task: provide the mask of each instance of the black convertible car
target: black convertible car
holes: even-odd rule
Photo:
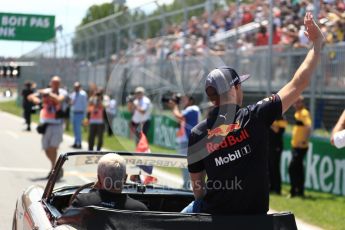
[[[25,190],[17,202],[13,220],[13,229],[125,229],[189,229],[256,229],[297,229],[293,214],[289,213],[280,213],[261,216],[223,216],[204,214],[183,214],[179,212],[190,203],[194,198],[191,190],[183,189],[182,170],[187,164],[185,156],[166,154],[159,154],[116,152],[124,157],[127,163],[127,180],[124,187],[123,193],[146,204],[150,211],[138,211],[120,210],[94,206],[89,206],[81,208],[69,208],[69,206],[78,193],[87,193],[93,189],[94,182],[96,181],[97,163],[100,157],[108,152],[72,152],[61,155],[45,187],[37,186],[31,186]],[[64,176],[62,180],[57,181],[59,173],[64,168]],[[150,175],[146,173],[149,166],[154,166]]]

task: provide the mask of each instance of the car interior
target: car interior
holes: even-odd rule
[[[140,201],[146,205],[150,211],[173,212],[179,212],[189,204],[194,198],[192,191],[180,190],[173,190],[165,188],[161,188],[158,186],[150,185],[144,186],[136,184],[126,184],[123,190],[123,193],[128,194],[132,198]],[[77,188],[78,187],[69,187],[62,190],[58,190],[53,193],[49,203],[54,207],[62,214],[69,206],[70,200]],[[82,193],[87,193],[91,191],[91,188],[86,188],[79,192]]]

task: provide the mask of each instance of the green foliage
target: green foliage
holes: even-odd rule
[[[88,9],[85,16],[82,20],[79,26],[82,26],[94,21],[98,20],[107,16],[114,14],[114,5],[111,3],[104,3],[100,5],[93,5],[90,7]]]
[[[183,9],[189,6],[192,6],[205,3],[205,0],[191,0],[185,1],[179,0],[175,0],[173,3],[169,4],[163,4],[149,15],[147,16],[150,17],[159,15],[163,12],[167,13],[172,12]],[[160,21],[154,20],[156,21],[151,21],[149,24],[149,30],[150,28],[149,36],[152,37],[161,36],[164,34],[162,22]],[[179,14],[178,14],[166,19],[166,25],[171,25],[176,24],[178,25],[183,23],[184,19],[184,14],[183,12]],[[201,16],[204,11],[204,8],[199,8],[201,9],[196,9],[189,12],[188,13],[188,18],[192,17],[193,16]]]

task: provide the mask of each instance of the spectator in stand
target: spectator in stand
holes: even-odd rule
[[[245,6],[243,9],[244,12],[243,12],[241,24],[244,25],[248,23],[253,22],[254,18],[251,12],[250,11],[249,7]]]
[[[255,12],[255,20],[254,18],[255,22],[261,23],[264,19],[265,20],[263,7],[262,6],[258,6]]]
[[[273,24],[273,38],[272,43],[275,45],[280,44],[281,40],[281,31],[276,24]]]
[[[344,29],[342,24],[341,21],[339,21],[337,22],[332,24],[328,27],[327,40],[328,43],[335,43],[342,42],[344,39],[344,33],[343,29]]]
[[[199,20],[196,16],[192,16],[190,20],[189,19],[188,28],[188,34],[193,34],[195,35],[199,33],[199,31],[200,27],[199,29],[200,24]]]
[[[87,112],[88,102],[88,97],[86,92],[82,89],[80,83],[75,81],[74,86],[74,92],[70,95],[71,101],[72,118],[73,130],[75,138],[74,143],[71,148],[81,149],[82,147],[82,137],[81,126]]]
[[[295,44],[298,43],[298,32],[296,26],[292,24],[289,24],[287,28],[283,28],[282,32],[282,36],[281,40],[282,44],[287,45],[293,47],[294,47]]]
[[[307,37],[306,38],[304,31],[305,33],[305,26],[303,25],[301,25],[299,30],[298,35],[299,41],[298,39],[298,44],[296,44],[296,47],[308,48],[309,46],[309,41]]]
[[[231,13],[228,11],[226,11],[224,15],[225,29],[226,31],[232,29],[234,25],[234,20],[231,16]]]
[[[259,29],[259,32],[257,33],[256,40],[256,46],[263,46],[268,45],[268,41],[269,37],[267,33],[267,29],[266,26],[262,25],[261,25]]]

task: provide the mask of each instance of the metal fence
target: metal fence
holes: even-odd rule
[[[163,7],[158,7],[162,10],[153,16],[148,17],[145,12],[147,5],[125,12],[121,12],[80,28],[74,34],[68,35],[57,34],[57,38],[44,44],[21,58],[23,61],[35,61],[34,67],[26,67],[22,69],[23,80],[28,79],[35,81],[41,88],[49,83],[50,75],[57,74],[61,76],[66,87],[71,88],[73,82],[79,80],[86,89],[91,83],[107,89],[107,93],[114,95],[118,101],[124,102],[124,98],[138,85],[144,86],[155,103],[156,107],[160,107],[160,98],[165,92],[170,91],[195,94],[200,102],[206,102],[203,87],[204,78],[211,69],[223,65],[234,66],[240,74],[249,74],[253,77],[243,85],[249,98],[248,103],[259,99],[272,91],[276,91],[289,81],[307,53],[307,49],[294,49],[289,46],[259,47],[247,49],[239,47],[228,41],[213,37],[207,32],[208,42],[206,47],[198,47],[198,39],[192,36],[185,36],[167,35],[166,26],[179,21],[184,31],[188,21],[195,12],[207,12],[209,16],[208,21],[210,22],[213,10],[222,7],[222,1],[205,1],[205,3],[192,6],[188,6],[172,12],[165,12]],[[345,43],[337,43],[323,47],[321,62],[310,86],[306,92],[311,112],[317,128],[323,128],[330,129],[341,110],[345,108]],[[249,29],[247,24],[245,30],[240,27],[231,32],[231,37],[240,38],[242,32],[256,31],[257,25],[253,23],[253,30]],[[176,43],[182,44],[183,48],[173,53]],[[216,50],[217,45],[221,47],[225,42],[225,49]]]

